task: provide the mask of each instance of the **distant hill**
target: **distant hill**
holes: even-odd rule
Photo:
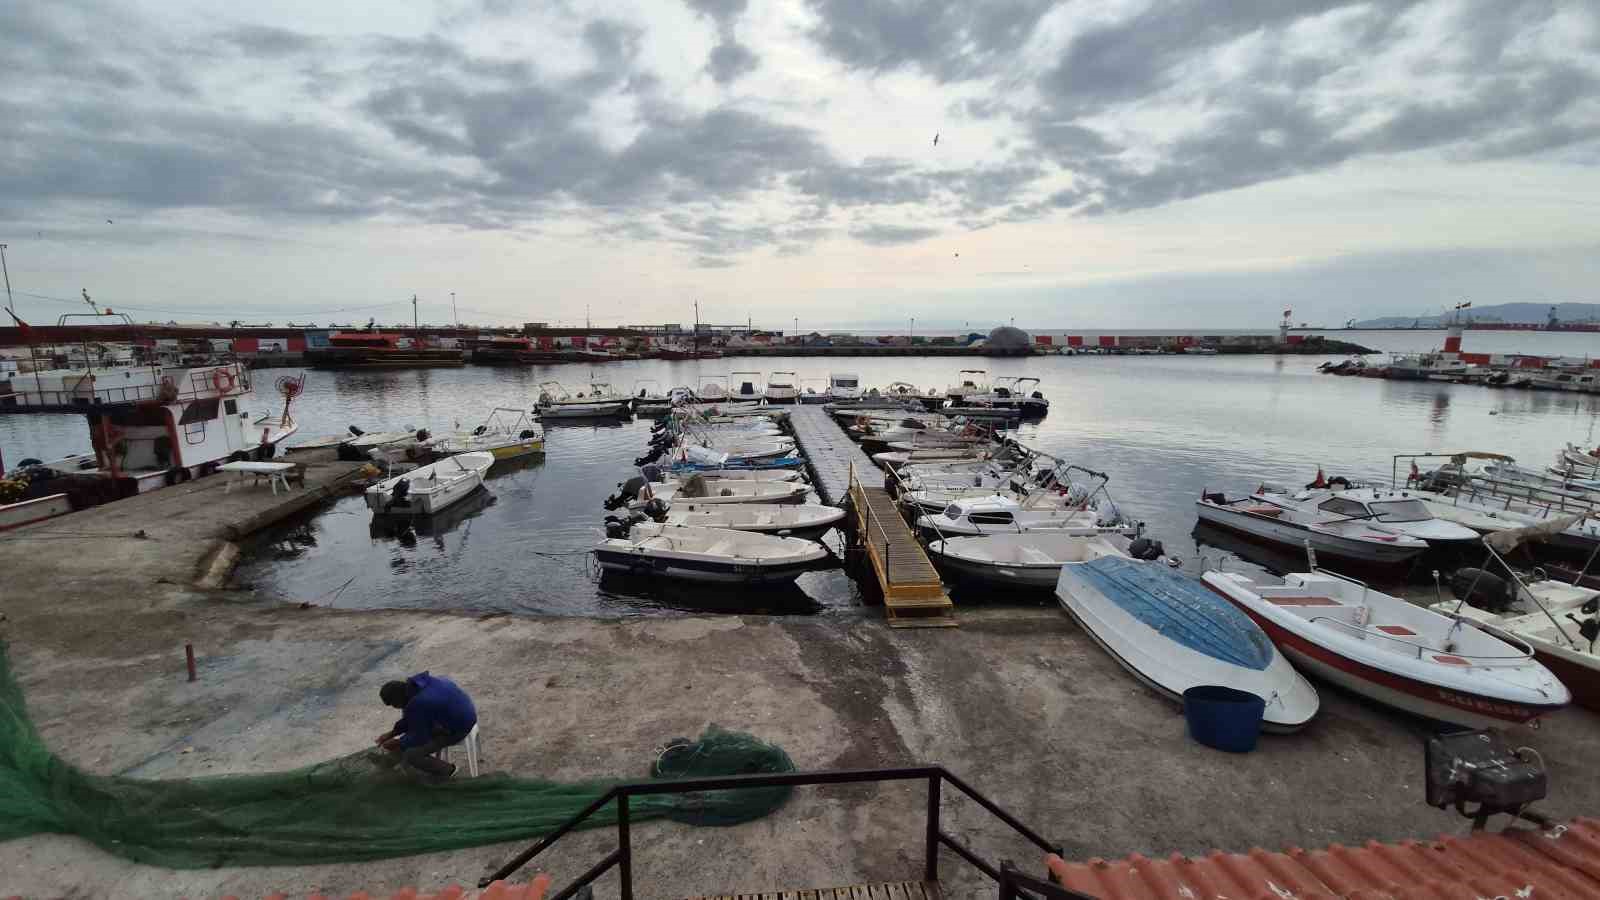
[[[1548,321],[1553,307],[1557,318],[1562,322],[1587,322],[1600,321],[1600,304],[1582,303],[1515,302],[1473,307],[1462,311],[1463,315],[1471,321],[1482,323],[1497,322],[1520,324],[1543,324]],[[1351,328],[1368,328],[1443,327],[1446,314],[1429,313],[1415,316],[1391,316],[1354,322]]]

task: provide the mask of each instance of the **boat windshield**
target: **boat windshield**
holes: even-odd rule
[[[853,378],[834,377],[833,381],[833,385],[837,387],[848,388],[855,388],[857,385],[857,379]]]
[[[1424,504],[1417,500],[1374,502],[1370,504],[1370,508],[1378,521],[1396,523],[1424,521],[1433,518]]]

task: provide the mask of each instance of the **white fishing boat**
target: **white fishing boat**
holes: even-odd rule
[[[721,528],[811,539],[817,538],[844,519],[847,512],[841,508],[816,504],[718,504],[706,505],[685,500],[669,506],[665,514],[656,520],[666,524]]]
[[[728,398],[729,402],[744,403],[751,403],[760,402],[763,398],[764,391],[761,381],[761,372],[736,372],[730,374],[729,381],[732,388]]]
[[[1429,549],[1426,541],[1379,528],[1369,520],[1318,511],[1307,513],[1262,501],[1253,496],[1230,500],[1220,493],[1205,493],[1197,502],[1198,519],[1225,529],[1301,551],[1309,543],[1319,555],[1366,564],[1395,565],[1409,561]]]
[[[544,453],[545,433],[533,423],[527,411],[513,408],[495,407],[483,423],[472,430],[431,437],[418,445],[443,456],[474,452],[489,452],[498,460],[506,460]]]
[[[1569,703],[1570,693],[1553,674],[1533,658],[1532,647],[1502,632],[1493,633],[1374,590],[1363,583],[1321,570],[1286,575],[1281,584],[1262,583],[1242,574],[1214,571],[1203,574],[1205,584],[1251,617],[1298,668],[1371,699],[1427,719],[1475,728],[1528,723]]]
[[[871,458],[876,462],[892,469],[898,469],[911,464],[929,462],[986,460],[993,452],[987,448],[969,445],[960,447],[941,448],[907,451],[884,451],[871,454]]]
[[[701,505],[713,505],[751,503],[803,503],[809,492],[809,486],[799,482],[711,479],[697,473],[682,479],[672,478],[654,483],[641,476],[635,476],[619,486],[619,492],[605,500],[605,509],[617,509],[624,505],[637,509],[645,509],[652,500],[659,500],[661,505],[691,502]]]
[[[1262,728],[1274,731],[1293,731],[1310,722],[1320,708],[1316,691],[1290,664],[1255,623],[1196,581],[1162,564],[1106,555],[1062,564],[1055,594],[1061,604],[1077,623],[1128,672],[1169,699],[1180,701],[1185,691],[1200,686],[1222,686],[1252,694],[1264,700]]]
[[[607,538],[594,547],[595,558],[605,570],[629,575],[729,584],[761,584],[790,582],[828,556],[828,550],[814,541],[720,528],[623,522],[611,518],[607,523]]]
[[[240,406],[251,389],[250,374],[239,362],[190,368],[144,365],[61,369],[9,374],[9,380],[0,380],[0,414],[77,414],[85,419],[91,451],[53,460],[24,459],[18,467],[34,470],[36,482],[92,478],[116,484],[116,490],[101,494],[106,498],[146,492],[208,474],[223,462],[269,459],[299,428],[289,411],[293,399],[303,391],[304,377],[278,377],[275,387],[285,401],[281,413],[252,416]]]
[[[863,395],[859,375],[851,373],[831,373],[829,377],[829,398],[831,402],[845,402],[859,400]]]
[[[608,384],[601,382],[591,383],[586,390],[573,392],[557,381],[541,382],[537,405],[538,416],[545,419],[576,418],[594,418],[625,415],[628,411],[630,400],[616,393]]]
[[[364,491],[368,508],[379,515],[430,515],[446,508],[470,495],[482,485],[485,474],[496,460],[491,452],[479,451],[455,455],[380,482]]]
[[[640,379],[635,381],[633,391],[630,398],[634,412],[642,416],[659,416],[670,412],[674,404],[672,397],[662,393],[659,383],[652,379]]]
[[[1163,554],[1159,543],[1143,539],[1131,539],[1119,534],[1072,535],[1056,531],[955,537],[933,541],[926,547],[930,558],[940,568],[966,580],[998,586],[1031,589],[1048,589],[1056,586],[1062,565],[1108,556],[1156,559]]]
[[[782,372],[776,371],[769,374],[763,394],[764,401],[769,404],[793,404],[799,402],[799,393],[798,378],[795,372]]]

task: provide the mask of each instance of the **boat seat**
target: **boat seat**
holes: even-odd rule
[[[1343,605],[1338,601],[1325,596],[1303,595],[1285,595],[1279,596],[1263,595],[1263,598],[1274,605],[1283,606],[1338,606]]]

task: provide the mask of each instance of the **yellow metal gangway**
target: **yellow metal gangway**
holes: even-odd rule
[[[911,528],[900,513],[894,500],[881,485],[864,485],[853,463],[849,469],[849,498],[857,535],[865,550],[881,590],[888,624],[899,627],[955,626],[954,608],[933,565]]]

